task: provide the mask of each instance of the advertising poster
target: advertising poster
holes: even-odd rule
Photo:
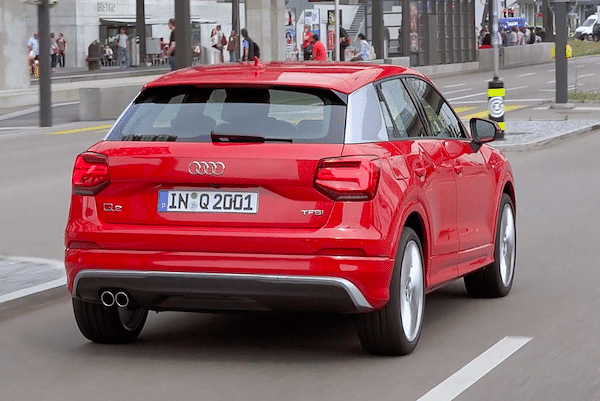
[[[285,10],[285,16],[286,16],[284,24],[285,30],[285,59],[289,61],[293,61],[297,60],[298,47],[296,39],[296,14],[295,9],[289,8]]]
[[[320,33],[320,16],[319,9],[306,9],[305,12],[305,24],[310,26],[310,29],[312,33],[321,36]]]

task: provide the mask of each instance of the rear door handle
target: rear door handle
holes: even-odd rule
[[[454,166],[454,170],[458,175],[462,175],[464,168],[462,165],[456,165]]]

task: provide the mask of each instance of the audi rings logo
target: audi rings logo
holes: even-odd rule
[[[192,161],[188,166],[188,172],[193,175],[215,175],[217,176],[223,174],[225,167],[224,163],[220,162],[221,161],[216,162],[208,161],[210,162],[200,161]]]

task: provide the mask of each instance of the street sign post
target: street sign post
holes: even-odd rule
[[[500,132],[497,138],[503,140],[505,127],[504,120],[504,106],[505,90],[503,81],[500,80],[499,75],[499,45],[500,47],[498,28],[498,0],[490,0],[490,4],[492,20],[492,40],[494,60],[494,73],[493,80],[488,82],[488,106],[489,120],[496,121],[500,129]]]

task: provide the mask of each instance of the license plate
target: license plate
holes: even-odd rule
[[[254,192],[207,191],[189,191],[163,190],[159,192],[158,207],[159,212],[201,212],[208,213],[236,213],[255,214],[258,210],[258,193]]]

